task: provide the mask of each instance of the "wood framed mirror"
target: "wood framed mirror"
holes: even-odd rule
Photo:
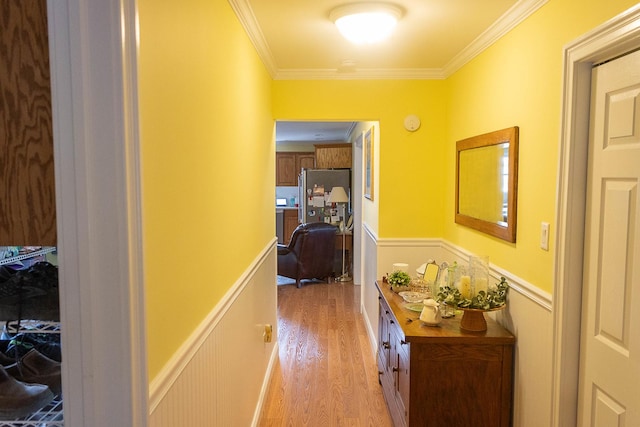
[[[457,141],[456,147],[455,222],[510,242],[516,243],[518,150],[519,127],[512,127]]]

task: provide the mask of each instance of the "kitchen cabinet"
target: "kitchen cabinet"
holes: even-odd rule
[[[276,152],[276,186],[298,186],[298,176],[303,168],[315,169],[315,154],[311,152]]]
[[[3,18],[3,27],[0,33],[0,85],[2,91],[0,98],[0,121],[2,128],[0,135],[0,180],[0,244],[22,246],[33,245],[56,246],[56,228],[52,117],[46,1],[1,2],[0,13]]]
[[[311,169],[316,168],[316,159],[314,153],[298,153],[296,161],[296,179],[302,169]],[[297,186],[297,180],[296,183]]]
[[[316,167],[320,169],[331,168],[352,168],[352,144],[314,144],[315,149]]]
[[[284,244],[288,244],[290,240],[292,234],[295,229],[299,224],[298,219],[298,209],[284,209],[284,230],[283,234]]]
[[[395,426],[425,426],[459,425],[479,427],[506,427],[511,425],[514,336],[491,319],[487,319],[488,330],[479,334],[460,330],[460,316],[443,320],[439,326],[425,326],[419,319],[419,313],[409,310],[401,297],[390,290],[387,284],[375,283],[379,293],[379,318],[377,360],[380,384]]]

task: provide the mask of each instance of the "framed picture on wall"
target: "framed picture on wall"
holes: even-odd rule
[[[373,146],[373,127],[365,132],[364,137],[363,149],[364,153],[364,196],[370,200],[374,200],[374,179]]]

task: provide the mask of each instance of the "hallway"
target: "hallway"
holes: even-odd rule
[[[303,282],[302,288],[298,289],[293,281],[279,281],[278,292],[278,328],[279,362],[275,365],[259,426],[370,426],[383,427],[392,425],[378,380],[376,365],[360,311],[360,287],[349,282],[337,283]]]

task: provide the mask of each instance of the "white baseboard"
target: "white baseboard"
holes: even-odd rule
[[[256,406],[251,426],[254,427],[258,426],[260,419],[261,414],[264,404],[266,396],[268,395],[269,387],[274,369],[279,357],[279,346],[276,338],[274,341],[275,344],[272,349],[271,354],[267,368],[260,391],[259,399]]]

